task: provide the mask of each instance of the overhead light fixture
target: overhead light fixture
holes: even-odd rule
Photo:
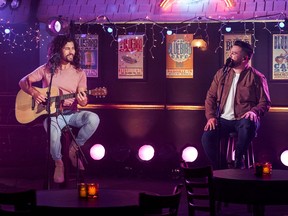
[[[225,3],[227,8],[230,8],[235,6],[235,1],[233,0],[224,0]]]
[[[60,16],[58,17],[56,17],[50,18],[47,24],[47,28],[48,32],[54,36],[56,35],[67,34],[69,31],[70,24],[69,24],[68,20],[65,19]]]
[[[0,8],[4,8],[6,5],[7,4],[7,0],[0,0]]]
[[[12,0],[11,4],[10,5],[12,9],[17,9],[18,8],[20,4],[20,0]]]
[[[168,35],[172,35],[173,31],[172,33],[172,30],[167,30],[166,34]]]
[[[172,5],[175,1],[176,0],[162,0],[160,3],[160,7],[162,8],[166,8]]]
[[[232,28],[229,26],[228,25],[225,29],[225,31],[229,33],[230,31],[231,33]]]

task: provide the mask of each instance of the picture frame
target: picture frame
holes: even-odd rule
[[[274,81],[287,81],[288,79],[288,34],[272,34],[272,59],[271,57],[272,68],[271,79]]]
[[[76,34],[74,38],[78,41],[80,54],[80,63],[81,67],[84,71],[86,73],[87,77],[98,78],[99,76],[98,66],[98,62],[99,50],[98,51],[99,43],[99,38],[97,34]]]
[[[166,78],[189,78],[189,79],[193,78],[194,71],[193,68],[193,53],[194,55],[192,44],[191,46],[194,36],[193,34],[173,34],[171,35],[167,35],[166,38]]]
[[[118,79],[125,80],[125,79],[136,80],[145,80],[144,65],[144,34],[140,34],[134,35],[136,34],[132,35],[119,35],[118,38]]]
[[[230,55],[230,50],[236,40],[241,40],[246,42],[250,44],[252,44],[252,34],[224,34],[224,47],[223,62],[225,65],[226,59],[228,59]],[[252,67],[252,64],[251,59],[249,63]]]

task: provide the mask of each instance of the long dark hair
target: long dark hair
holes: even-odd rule
[[[62,49],[68,42],[72,42],[74,43],[75,51],[75,55],[71,64],[75,66],[76,70],[80,68],[80,57],[79,46],[75,39],[72,36],[68,35],[57,35],[51,42],[48,51],[48,59],[49,59],[46,65],[47,69],[51,70],[52,68],[53,67],[58,68],[56,67],[60,66],[60,61]]]

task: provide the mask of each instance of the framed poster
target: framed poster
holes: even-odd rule
[[[273,39],[272,58],[272,80],[288,80],[288,34],[273,34]]]
[[[118,79],[144,79],[143,58],[144,58],[143,51],[143,43],[144,35],[119,35],[118,38]]]
[[[252,44],[252,34],[225,34],[224,37],[224,64],[226,63],[226,59],[229,58],[230,52],[230,50],[236,40],[241,40],[246,42],[250,44]],[[251,61],[249,63],[251,66]]]
[[[98,76],[98,35],[94,34],[76,34],[74,38],[78,41],[80,53],[80,61],[81,67],[85,72],[88,78],[89,77],[93,77],[97,78]]]
[[[167,35],[166,38],[166,78],[193,78],[193,50],[191,45],[193,38],[193,34],[174,34],[172,35]]]

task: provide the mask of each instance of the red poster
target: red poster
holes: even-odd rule
[[[144,79],[143,70],[143,35],[119,35],[118,40],[118,79]]]

